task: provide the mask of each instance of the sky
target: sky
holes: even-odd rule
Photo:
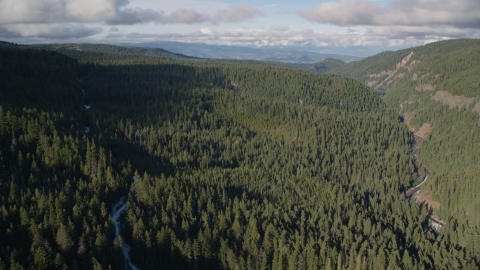
[[[439,40],[458,38],[480,38],[480,0],[299,0],[295,1],[279,0],[247,0],[243,1],[225,0],[27,0],[0,0],[0,40],[24,44],[69,42],[80,43],[107,43],[171,41],[244,46],[314,46],[416,46]]]

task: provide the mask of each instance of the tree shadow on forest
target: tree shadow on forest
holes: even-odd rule
[[[124,161],[129,160],[133,169],[141,173],[146,172],[153,175],[165,174],[166,176],[173,175],[177,166],[172,164],[170,160],[154,156],[146,147],[139,144],[139,139],[132,136],[131,131],[127,132],[118,128],[118,122],[123,121],[126,129],[132,129],[148,127],[154,127],[156,121],[175,121],[176,116],[184,113],[193,108],[186,108],[184,102],[190,100],[203,101],[202,109],[206,111],[212,110],[212,106],[205,96],[196,92],[193,88],[201,88],[210,89],[214,87],[228,87],[228,83],[224,74],[217,68],[212,68],[205,70],[197,67],[178,64],[161,64],[155,65],[105,66],[90,69],[89,75],[85,80],[85,90],[88,91],[88,104],[96,104],[89,111],[83,110],[82,120],[85,125],[90,127],[90,135],[95,137],[95,133],[102,132],[109,148],[114,156]],[[146,83],[151,78],[153,86],[143,88],[141,83],[134,88],[131,82],[137,80],[137,74],[145,74]],[[114,88],[110,85],[115,85],[120,81],[126,80],[124,89]],[[201,162],[191,162],[186,166],[199,167]],[[200,123],[199,115],[193,115],[191,121]],[[160,104],[168,104],[168,108],[160,108]],[[102,79],[101,83],[95,80]]]
[[[206,256],[202,255],[197,258],[189,258],[185,256],[176,248],[175,248],[169,252],[163,252],[164,248],[151,248],[147,250],[147,254],[152,254],[154,258],[149,258],[146,256],[138,265],[140,269],[196,269],[209,270],[224,269],[220,261],[216,258],[207,258]],[[143,262],[145,264],[143,268],[142,266]],[[165,248],[171,249],[170,246]]]
[[[95,104],[86,114],[90,118],[83,121],[91,123],[89,136],[96,138],[104,148],[110,151],[117,164],[125,166],[128,160],[131,165],[127,165],[132,172],[137,171],[141,175],[145,172],[151,175],[160,175],[171,176],[175,175],[177,170],[184,169],[184,165],[190,168],[200,167],[200,163],[184,164],[175,164],[167,157],[160,157],[141,143],[142,138],[138,138],[127,129],[143,128],[150,126],[155,128],[155,121],[174,121],[176,116],[192,109],[183,104],[190,100],[201,102],[201,110],[208,111],[213,109],[208,99],[193,90],[198,88],[209,89],[216,87],[227,87],[228,83],[223,73],[219,70],[212,68],[206,74],[199,68],[189,66],[168,64],[163,67],[159,65],[134,65],[126,67],[112,66],[104,66],[91,71],[85,82],[89,95],[89,104]],[[152,239],[148,245],[144,242],[132,244],[131,255],[133,259],[132,263],[141,269],[223,269],[220,261],[211,255],[201,252],[197,255],[185,256],[183,252],[172,243],[150,245],[158,235],[151,235]],[[142,74],[146,74],[144,79],[148,82],[150,77],[155,84],[154,76],[165,84],[151,87],[147,84],[133,88],[130,82],[138,80],[135,74]],[[118,80],[125,80],[125,86],[121,89],[114,89]],[[123,129],[118,127],[121,120],[126,124]],[[194,114],[191,120],[201,122]],[[170,68],[178,72],[173,77]],[[155,70],[165,71],[165,74],[155,73]],[[155,92],[156,88],[166,87],[161,91]],[[139,72],[130,74],[128,70],[136,70]],[[167,104],[169,108],[159,108],[163,104]],[[132,241],[131,237],[127,237],[128,242]],[[96,82],[101,77],[102,81]],[[129,230],[128,234],[133,232]]]
[[[157,157],[151,154],[144,148],[138,144],[130,143],[127,141],[119,139],[112,138],[107,140],[108,147],[112,152],[112,156],[119,162],[125,162],[129,161],[131,166],[132,172],[133,174],[136,170],[141,175],[146,172],[151,175],[159,175],[163,174],[168,177],[175,174],[176,166],[168,160],[164,158]]]
[[[138,260],[132,262],[141,269],[189,269],[206,270],[226,269],[225,263],[220,260],[221,258],[216,257],[219,252],[220,244],[218,239],[212,239],[209,250],[204,249],[200,241],[197,246],[190,241],[183,241],[183,251],[173,243],[173,237],[178,237],[175,232],[180,229],[170,226],[167,230],[171,233],[161,245],[157,243],[147,248],[144,242],[141,243],[141,247],[132,246],[133,257]],[[244,189],[245,185],[234,185],[225,187],[226,195],[232,200],[237,197],[241,199],[244,195],[250,200],[257,200],[262,201],[263,196],[257,193]],[[196,236],[201,228],[199,227],[188,233],[192,236]],[[216,203],[221,203],[219,198],[212,198],[212,200],[217,200]],[[238,242],[234,245],[241,245],[242,243]],[[195,237],[190,237],[191,240],[196,239]],[[190,254],[190,256],[186,256],[185,253]],[[197,249],[196,253],[193,249]],[[229,240],[236,241],[234,239]]]
[[[213,258],[213,256],[208,256],[200,246],[199,250],[200,254],[194,255],[193,252],[193,246],[187,247],[187,244],[183,247],[190,250],[190,256],[184,255],[170,240],[161,244],[156,244],[146,247],[143,242],[141,247],[133,247],[130,253],[131,257],[136,259],[132,260],[132,263],[140,269],[200,269],[204,270],[215,269],[224,269],[221,262],[217,258]]]
[[[123,66],[109,65],[91,70],[90,75],[85,81],[87,89],[92,102],[111,103],[122,106],[122,111],[126,107],[132,106],[134,110],[145,112],[145,102],[159,100],[180,104],[187,99],[191,99],[199,94],[193,89],[211,89],[215,87],[220,87],[226,89],[232,89],[231,83],[220,68],[211,67],[211,68],[188,66],[181,64],[160,64],[156,65],[135,65]]]

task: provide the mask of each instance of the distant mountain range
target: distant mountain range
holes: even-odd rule
[[[92,58],[101,55],[113,54],[126,56],[125,55],[135,56],[142,55],[150,57],[173,58],[195,58],[181,54],[173,53],[169,51],[159,48],[128,47],[119,46],[106,44],[74,44],[68,43],[66,44],[43,44],[25,45],[21,45],[21,46],[34,48],[48,50],[52,50],[60,52],[71,56],[77,53],[85,52],[89,52],[93,54]],[[0,44],[0,46],[14,46],[16,45],[4,42]]]
[[[291,63],[313,63],[322,61],[328,58],[332,58],[341,60],[345,62],[349,62],[361,59],[363,57],[342,54],[338,53],[331,53],[332,48],[326,48],[329,52],[325,53],[310,51],[311,48],[307,51],[302,48],[262,47],[258,48],[250,47],[219,45],[211,45],[195,43],[167,42],[151,42],[147,43],[138,43],[118,44],[125,46],[133,46],[147,48],[161,48],[176,53],[200,58],[223,59],[254,60]]]

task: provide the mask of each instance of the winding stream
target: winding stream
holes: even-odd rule
[[[424,169],[425,173],[425,177],[423,181],[417,185],[411,188],[405,192],[405,196],[409,199],[413,198],[420,193],[420,187],[427,181],[428,177],[432,172],[428,167],[421,163],[420,162],[420,166]],[[437,217],[432,213],[427,214],[427,220],[429,220],[435,232],[438,234],[441,230],[445,223],[444,221]],[[414,133],[413,132],[414,138],[414,142],[412,146],[410,151],[414,158],[416,165],[418,161],[416,153],[420,147],[420,143],[425,139],[420,136]],[[418,178],[415,180],[418,180],[419,176]]]
[[[125,212],[127,204],[127,198],[128,197],[124,196],[112,207],[112,218],[114,222],[115,228],[115,232],[116,240],[122,247],[125,260],[125,265],[126,263],[127,268],[134,270],[139,270],[136,266],[132,264],[131,259],[129,254],[130,250],[130,246],[127,243],[120,239],[120,227],[121,225],[119,219],[123,212]]]
[[[114,222],[115,236],[117,243],[119,243],[122,248],[125,261],[126,269],[137,270],[139,269],[131,262],[130,254],[130,247],[121,237],[120,232],[120,228],[121,224],[119,219],[126,209],[127,203],[127,196],[125,196],[120,198],[118,202],[112,206],[112,211],[111,216]],[[82,87],[82,93],[85,98],[85,89],[83,88],[83,84],[84,80],[87,76],[82,77],[78,80]],[[90,127],[84,126],[86,134],[90,132]],[[84,104],[86,110],[89,110],[91,106]],[[133,182],[135,179],[133,176],[132,178]]]

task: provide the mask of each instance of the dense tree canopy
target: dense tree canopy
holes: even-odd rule
[[[467,226],[479,233],[480,219],[479,210],[480,198],[475,191],[480,189],[480,180],[478,182],[480,149],[478,145],[480,138],[480,71],[480,39],[459,39],[431,43],[427,45],[394,52],[387,52],[348,64],[334,71],[340,74],[349,76],[368,83],[377,92],[383,95],[386,103],[405,117],[412,130],[419,131],[423,125],[427,125],[429,129],[418,152],[418,158],[434,172],[421,190],[433,190],[433,199],[441,204],[435,213],[444,219],[461,224],[460,230]],[[470,234],[466,232],[465,237]]]
[[[142,269],[348,269],[446,269],[455,268],[476,269],[480,266],[478,234],[470,230],[459,236],[454,224],[448,224],[438,236],[427,228],[426,209],[405,199],[403,192],[409,186],[416,169],[409,153],[411,137],[394,110],[389,109],[374,93],[357,81],[334,75],[325,75],[249,62],[191,60],[168,58],[133,52],[123,57],[121,53],[104,51],[101,57],[86,50],[65,53],[76,59],[48,51],[0,47],[0,94],[0,133],[0,268],[63,269],[121,269],[126,267],[123,260],[122,243],[130,244],[132,263]],[[127,196],[126,214],[122,217],[121,242],[115,241],[112,207],[122,196]]]

